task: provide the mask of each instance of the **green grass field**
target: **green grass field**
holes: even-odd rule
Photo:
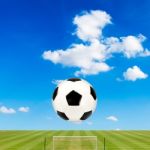
[[[0,150],[44,150],[44,145],[46,149],[47,150],[52,150],[53,142],[52,143],[53,136],[97,136],[98,142],[98,150],[104,150],[104,136],[106,141],[106,145],[105,150],[150,150],[150,131],[0,131]],[[58,145],[54,148],[57,150],[91,150],[92,148],[92,140],[87,140],[87,142],[81,140],[79,145],[79,141],[75,141],[71,142],[72,140],[68,141],[70,142],[61,142],[56,144]],[[45,145],[43,144],[46,143]]]

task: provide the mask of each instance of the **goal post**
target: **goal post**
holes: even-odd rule
[[[76,150],[74,149],[79,150],[98,150],[97,141],[97,136],[53,136],[53,150]]]

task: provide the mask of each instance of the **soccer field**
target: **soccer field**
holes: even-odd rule
[[[53,144],[53,136],[97,136],[98,144],[98,150],[104,150],[104,137],[105,139],[105,150],[150,150],[150,131],[0,131],[0,150],[52,150]],[[93,141],[89,139],[86,142],[81,140],[79,145],[79,141],[71,140],[68,141],[70,142],[56,142],[57,146],[54,148],[57,150],[91,150],[92,148],[91,146]]]

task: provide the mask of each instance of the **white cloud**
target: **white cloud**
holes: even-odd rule
[[[50,51],[46,51],[43,53],[43,57],[45,60],[49,60],[56,64],[57,63],[63,64],[64,66],[75,67],[80,68],[80,70],[74,73],[77,75],[83,74],[84,75],[92,74],[96,74],[100,72],[105,72],[110,70],[112,68],[104,62],[103,61],[107,59],[107,57],[105,53],[105,46],[98,41],[99,40],[94,40],[90,45],[76,44],[74,44],[71,48],[64,50],[58,50],[53,52],[49,50]]]
[[[118,37],[111,37],[104,39],[104,43],[107,47],[107,49],[108,53],[106,54],[111,54],[111,55],[115,53],[119,53],[123,54],[126,58],[134,58],[140,56],[147,57],[145,56],[150,56],[150,51],[146,49],[145,50],[142,44],[145,41],[146,37],[141,34],[137,35],[139,36],[134,36],[130,35],[125,37],[116,38]]]
[[[108,120],[113,121],[115,122],[118,121],[118,118],[115,116],[109,116],[105,118]]]
[[[65,80],[52,80],[52,83],[56,85],[58,85]]]
[[[143,38],[141,36],[143,35],[138,36],[140,37],[130,36],[125,37],[121,40],[123,40],[122,43],[124,51],[123,49],[123,51],[124,55],[128,58],[135,57],[139,54],[143,53],[144,49],[141,42],[143,42],[145,39],[144,35]]]
[[[30,108],[28,107],[20,107],[18,110],[18,111],[26,113],[29,112]]]
[[[83,68],[79,71],[76,71],[75,74],[76,76],[85,75],[89,75],[93,74],[94,75],[99,73],[100,72],[106,72],[112,69],[113,67],[108,66],[106,63],[96,63],[96,62],[92,64],[87,68]]]
[[[150,51],[146,49],[143,53],[140,54],[141,57],[145,57],[150,56]]]
[[[5,106],[0,106],[0,113],[7,114],[13,114],[17,112],[12,108],[8,108]]]
[[[126,72],[123,73],[123,75],[125,79],[125,80],[136,81],[138,79],[145,79],[149,76],[141,70],[138,66],[133,66],[132,68],[128,68]]]
[[[77,76],[82,75],[94,75],[99,73],[104,72],[110,71],[113,67],[107,64],[106,61],[107,60],[116,55],[113,54],[119,53],[123,55],[125,57],[129,59],[130,58],[135,58],[140,56],[143,57],[150,56],[150,52],[149,50],[144,48],[142,44],[146,39],[146,37],[141,34],[137,36],[129,35],[125,37],[104,37],[102,32],[104,27],[109,24],[111,24],[111,16],[105,12],[100,10],[95,10],[88,12],[84,12],[80,15],[76,15],[73,21],[73,24],[76,25],[76,29],[74,34],[83,42],[81,43],[74,43],[69,47],[66,49],[47,50],[42,55],[45,60],[49,60],[55,64],[60,64],[64,66],[71,67],[75,67],[79,69],[75,72],[76,77]]]
[[[84,41],[92,41],[94,39],[98,39],[102,34],[102,30],[106,25],[111,23],[111,19],[110,15],[103,11],[97,10],[96,11],[92,11],[89,13],[90,12],[85,12],[81,15],[77,15],[74,19],[73,23],[77,26],[76,32],[75,33],[78,37],[79,38]]]

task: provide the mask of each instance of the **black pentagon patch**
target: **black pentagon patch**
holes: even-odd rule
[[[91,86],[90,88],[90,92],[92,96],[94,99],[95,101],[96,99],[96,94],[93,88]]]
[[[82,120],[86,120],[92,113],[92,111],[88,111],[90,112],[85,112],[81,118],[79,119]]]
[[[58,87],[57,87],[54,92],[53,95],[53,101],[57,95],[58,91]]]
[[[77,81],[81,81],[81,79],[77,78],[71,78],[66,81],[69,81],[76,82]]]
[[[65,113],[58,111],[57,112],[57,113],[61,118],[65,120],[69,120]]]
[[[73,90],[73,91],[70,92],[66,97],[67,101],[69,106],[79,106],[80,104],[81,98],[82,96],[80,94]]]

